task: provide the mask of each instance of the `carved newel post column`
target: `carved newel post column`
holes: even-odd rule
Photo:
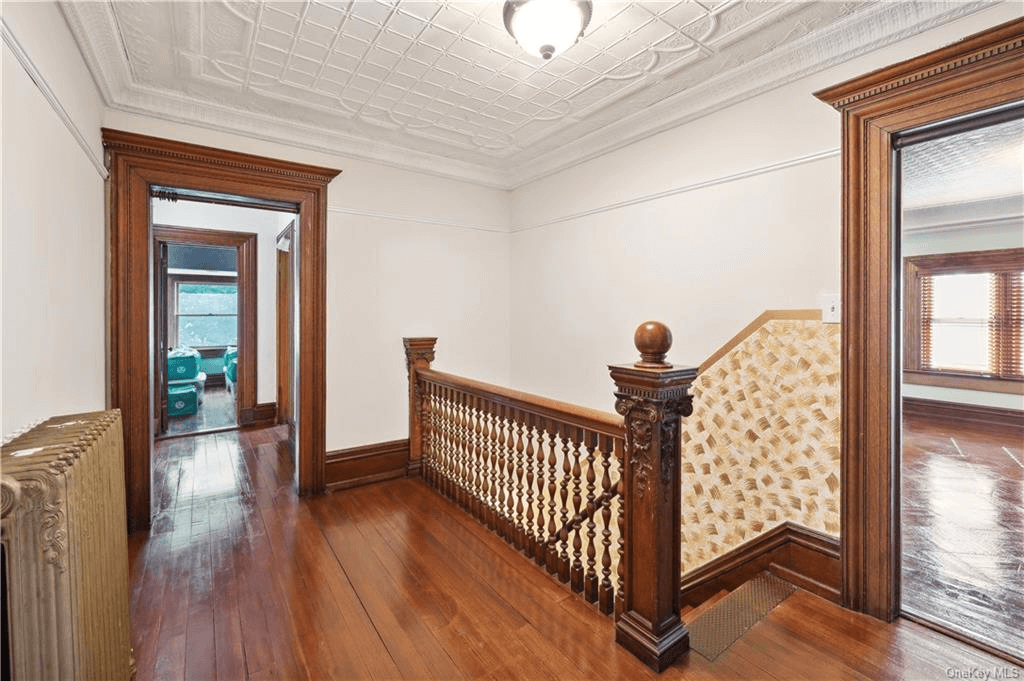
[[[403,338],[405,350],[409,384],[409,460],[407,468],[407,475],[411,477],[417,477],[422,474],[421,467],[422,463],[423,409],[422,397],[419,392],[419,383],[416,376],[416,369],[428,369],[435,356],[434,349],[438,338],[432,337]]]
[[[660,322],[646,322],[637,328],[634,339],[642,359],[631,365],[613,365],[608,368],[616,385],[616,409],[625,419],[624,486],[624,572],[622,613],[616,624],[616,641],[659,673],[689,649],[689,635],[680,618],[680,446],[680,417],[692,413],[692,400],[688,390],[697,374],[697,368],[674,367],[664,360],[672,342],[670,330]]]

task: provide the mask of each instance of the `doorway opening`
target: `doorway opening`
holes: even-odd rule
[[[277,421],[277,396],[293,392],[291,375],[285,377],[287,385],[275,385],[280,376],[276,369],[278,344],[291,345],[280,337],[277,321],[279,302],[275,239],[282,225],[295,223],[295,210],[251,207],[203,200],[193,200],[190,194],[161,188],[152,199],[154,296],[153,326],[156,338],[154,364],[154,434],[158,438],[245,426],[271,425]]]
[[[1024,107],[1005,107],[899,135],[895,140],[899,208],[896,213],[902,281],[897,290],[901,311],[900,506],[900,608],[903,616],[941,628],[1007,653],[1024,650],[1024,554],[1024,365],[1021,346],[1024,335],[1024,168]]]
[[[155,431],[154,386],[156,346],[152,314],[154,290],[151,195],[169,189],[211,202],[292,209],[297,216],[295,228],[295,277],[294,344],[296,356],[293,393],[295,486],[301,495],[318,494],[324,490],[326,365],[326,191],[337,170],[246,154],[104,128],[102,134],[108,162],[109,270],[108,333],[109,407],[121,409],[125,448],[125,486],[129,532],[149,530],[153,519],[151,455]],[[239,421],[257,417],[255,400],[252,410],[239,409]],[[268,265],[272,277],[276,268]]]

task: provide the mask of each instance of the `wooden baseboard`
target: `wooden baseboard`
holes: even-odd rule
[[[402,439],[329,452],[326,456],[325,469],[326,488],[330,491],[338,490],[406,476],[408,472],[409,443],[408,439]]]
[[[767,570],[799,587],[835,603],[839,603],[841,581],[839,539],[787,522],[753,539],[683,576],[681,590],[681,606],[696,606],[722,590],[733,590],[763,570]]]
[[[239,416],[240,426],[249,427],[258,427],[276,424],[277,414],[277,402],[261,403],[257,404],[252,408],[244,408],[239,410]]]
[[[905,397],[903,401],[903,416],[914,416],[972,426],[984,429],[1005,431],[1020,436],[1024,436],[1024,412],[1018,410],[917,398]]]

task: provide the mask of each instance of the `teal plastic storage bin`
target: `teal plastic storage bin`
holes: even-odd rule
[[[170,351],[168,354],[168,380],[194,379],[200,371],[202,364],[202,359],[198,351],[187,347],[181,347]]]
[[[201,371],[196,377],[191,379],[173,380],[168,380],[168,387],[170,388],[190,385],[195,386],[197,394],[197,403],[202,406],[204,397],[205,385],[207,374]]]
[[[168,412],[170,417],[193,415],[197,413],[198,407],[198,399],[197,390],[195,385],[180,385],[168,387]]]

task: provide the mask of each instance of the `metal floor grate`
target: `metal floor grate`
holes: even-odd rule
[[[768,573],[760,573],[755,578],[739,587],[689,625],[691,649],[709,660],[713,660],[726,650],[749,629],[768,614],[777,605],[795,591],[795,586]]]

